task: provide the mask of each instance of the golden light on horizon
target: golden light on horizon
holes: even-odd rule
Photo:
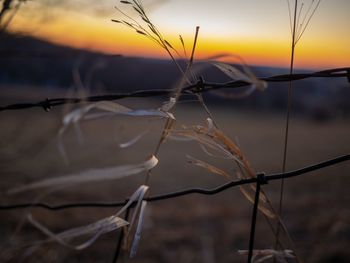
[[[288,67],[290,52],[290,35],[288,14],[284,3],[279,3],[269,0],[263,5],[259,3],[254,10],[252,5],[243,1],[236,1],[238,8],[232,11],[228,17],[223,9],[221,14],[216,14],[223,7],[204,1],[198,10],[203,16],[197,14],[189,17],[188,13],[192,10],[177,8],[180,2],[172,1],[163,5],[151,14],[152,19],[166,38],[182,53],[182,48],[179,41],[179,33],[185,40],[188,52],[191,49],[195,25],[201,26],[196,53],[196,58],[204,58],[223,53],[231,53],[241,56],[248,64],[268,66]],[[166,53],[151,41],[120,24],[114,23],[110,19],[119,17],[114,11],[105,16],[95,16],[88,13],[80,13],[75,11],[55,10],[55,19],[49,19],[44,22],[34,19],[30,23],[24,9],[18,13],[10,27],[10,31],[21,32],[58,44],[112,54],[120,54],[128,56],[138,56],[166,58]],[[348,48],[350,41],[350,37],[347,33],[347,25],[341,25],[331,28],[330,22],[326,23],[322,18],[328,14],[320,9],[315,17],[314,25],[309,29],[296,49],[296,67],[307,68],[320,68],[348,66],[350,59],[350,52]],[[267,14],[268,8],[262,10],[257,9],[273,3],[274,8],[280,10],[282,14]],[[223,6],[229,8],[231,1],[223,1]],[[190,1],[186,4],[190,6],[198,2]],[[340,16],[340,20],[346,24],[347,20]],[[264,16],[266,20],[260,21]],[[326,4],[331,7],[331,2]],[[179,17],[183,12],[183,17]]]

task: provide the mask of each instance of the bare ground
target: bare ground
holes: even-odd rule
[[[7,189],[38,179],[62,175],[93,168],[136,163],[143,161],[154,152],[163,124],[163,120],[122,117],[117,117],[82,123],[84,142],[79,144],[72,128],[63,137],[70,163],[67,167],[64,163],[57,148],[57,133],[61,125],[61,116],[69,109],[55,108],[52,112],[46,113],[39,109],[0,113],[1,128],[0,132],[1,204],[32,202],[42,191],[33,191],[25,194],[9,195],[5,193]],[[124,260],[128,262],[245,262],[246,258],[237,254],[238,249],[247,249],[252,206],[241,194],[236,187],[212,197],[195,195],[148,204],[146,221],[137,257]],[[295,243],[296,251],[304,262],[350,262],[350,196],[348,191],[350,183],[350,162],[339,165],[298,177],[286,181],[283,211],[283,218]],[[55,243],[46,244],[30,255],[23,258],[27,251],[27,245],[45,237],[26,221],[18,231],[18,224],[23,221],[29,210],[0,211],[1,247],[1,262],[62,262],[111,262],[119,232],[108,233],[99,239],[88,249],[76,252]],[[236,141],[256,171],[281,172],[283,147],[284,114],[236,112],[230,108],[212,107],[213,115],[223,131]],[[186,154],[208,161],[233,174],[234,165],[228,161],[207,157],[195,143],[167,141],[162,145],[159,156],[160,163],[152,172],[150,183],[152,194],[158,194],[190,187],[201,187],[212,188],[227,181],[225,179],[187,163]],[[350,128],[349,120],[337,119],[326,122],[314,122],[308,119],[292,118],[288,156],[288,171],[349,152],[350,144],[349,138]],[[122,200],[144,182],[145,174],[115,181],[81,185],[64,189],[45,196],[42,201],[55,204],[90,201],[113,201]],[[37,208],[30,211],[35,218],[56,232],[76,226],[87,224],[114,213],[116,208],[80,208],[53,212]],[[195,104],[182,104],[175,113],[179,124],[204,124],[206,116]],[[274,238],[260,213],[256,236],[256,249],[273,248]],[[146,129],[150,130],[138,143],[126,149],[119,149],[118,144],[126,141]],[[277,207],[279,182],[272,182],[263,188]],[[156,107],[157,103],[153,101],[146,107]],[[135,101],[128,101],[129,105],[135,105]]]

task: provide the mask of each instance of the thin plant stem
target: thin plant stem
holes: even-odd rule
[[[293,34],[292,23],[291,9],[289,0],[286,0],[288,8],[289,19],[290,21],[289,22],[291,34]]]
[[[189,62],[187,66],[187,70],[191,72],[191,69],[193,64],[195,49],[196,49],[198,36],[199,30],[200,27],[198,26],[197,25],[196,29],[194,41],[192,50]]]
[[[189,82],[190,85],[192,83],[187,79],[187,74],[190,70],[193,62],[195,50],[196,45],[199,31],[199,26],[197,26],[196,29],[195,37],[190,60],[185,72],[184,73],[182,69],[177,63],[177,62],[170,51],[166,45],[164,45],[165,50],[167,51],[171,58],[175,63],[183,74],[183,78]],[[172,123],[172,120],[168,118],[163,129],[161,137],[158,142],[154,155],[157,156],[161,147],[161,146],[165,139],[168,132],[169,132],[169,128],[171,128]],[[176,106],[176,103],[181,94],[182,90],[182,84],[177,91],[175,97],[175,104],[173,107],[173,111]],[[149,183],[152,169],[148,171],[147,172],[145,180],[145,185],[148,185]],[[148,191],[148,195],[149,193],[151,191]]]
[[[289,81],[288,94],[288,103],[287,108],[286,121],[284,138],[283,161],[282,166],[282,170],[283,174],[286,170],[286,166],[288,149],[289,127],[290,121],[290,116],[292,108],[292,87],[293,89],[292,81]],[[290,75],[293,75],[294,63],[295,46],[296,34],[296,24],[297,16],[298,0],[295,0],[294,14],[293,19],[293,29],[291,49],[290,68]],[[279,200],[278,211],[278,216],[281,217],[282,215],[283,200],[284,186],[284,179],[282,179],[280,186]],[[279,249],[279,243],[278,241],[280,232],[281,224],[278,220],[276,233],[275,238],[275,250]]]
[[[191,72],[191,70],[193,63],[195,50],[197,43],[199,28],[201,27],[197,26],[196,29],[194,41],[190,59],[187,67],[186,72]],[[214,119],[212,114],[207,106],[204,101],[202,94],[197,92],[196,95],[199,102],[204,109],[207,114],[207,116],[211,118],[213,122],[217,129],[218,128],[217,124]],[[178,98],[181,94],[181,91],[183,90],[178,90],[177,96]],[[192,74],[193,76],[194,79],[194,74]]]
[[[159,152],[161,146],[164,141],[168,128],[170,124],[171,120],[168,118],[166,121],[166,122],[162,131],[162,133],[161,137],[158,142],[154,153],[154,156],[157,156]],[[145,182],[144,184],[147,185],[149,184],[149,182],[151,174],[152,169],[150,170],[148,170],[146,175]]]
[[[194,58],[195,50],[197,43],[198,36],[199,30],[200,27],[198,25],[196,28],[194,40],[192,50],[190,59],[186,68],[186,70],[183,74],[185,79],[188,81],[189,81],[187,77],[188,73],[192,71],[191,70]],[[182,84],[178,89],[175,95],[175,100],[177,101],[179,98],[181,94],[183,89]]]

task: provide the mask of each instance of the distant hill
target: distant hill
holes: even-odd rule
[[[57,45],[28,36],[19,36],[6,34],[0,35],[0,86],[9,85],[32,86],[54,89],[66,89],[83,85],[92,93],[101,92],[129,92],[133,90],[150,89],[159,89],[172,87],[180,77],[179,72],[171,61],[167,60],[131,57],[126,57],[119,55],[110,55]],[[350,88],[346,80],[314,79],[295,82],[294,97],[295,112],[309,112],[320,115],[324,114],[333,116],[350,114],[350,106],[348,102],[350,97]],[[257,92],[246,98],[238,100],[228,100],[210,93],[207,97],[212,103],[228,103],[234,107],[239,107],[268,110],[284,109],[286,104],[286,90],[287,84],[270,84],[267,92]],[[213,67],[209,67],[199,74],[209,81],[228,81],[229,79]],[[287,69],[266,67],[251,67],[258,76],[268,76],[287,73]]]

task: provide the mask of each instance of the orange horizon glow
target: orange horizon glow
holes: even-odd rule
[[[79,15],[77,21],[77,14],[66,12],[58,19],[42,23],[34,21],[28,23],[26,17],[16,16],[8,31],[25,33],[56,44],[108,54],[118,54],[126,56],[133,56],[161,58],[169,58],[164,50],[145,37],[119,24],[113,22],[109,19],[99,19],[86,15]],[[252,65],[278,67],[289,67],[290,53],[290,37],[287,29],[281,36],[272,38],[246,35],[207,36],[205,25],[200,31],[195,57],[198,59],[202,59],[225,53],[238,55],[244,59],[246,63]],[[344,43],[344,39],[330,38],[326,44],[320,36],[321,32],[315,32],[301,41],[296,48],[295,63],[295,68],[304,68],[321,69],[335,67],[344,67],[349,66],[350,58],[350,51]],[[170,34],[174,29],[170,29],[165,38],[182,54],[182,48],[177,34]],[[183,35],[189,53],[192,46],[193,35],[190,31]],[[237,60],[228,58],[224,61],[231,62],[237,62]],[[164,32],[168,32],[165,28]]]

